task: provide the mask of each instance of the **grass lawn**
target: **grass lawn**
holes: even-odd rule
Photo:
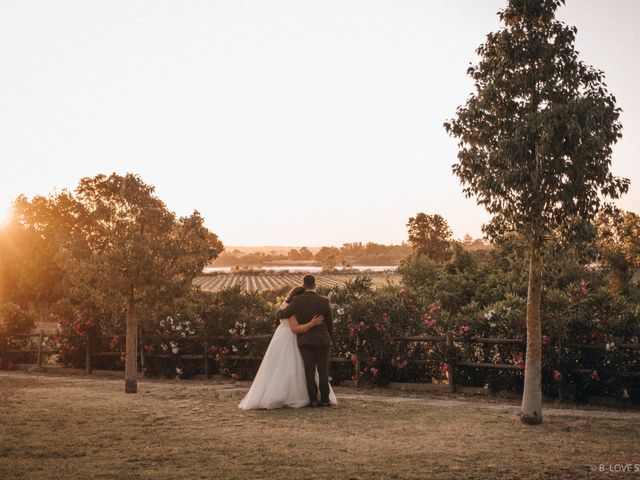
[[[640,464],[640,413],[617,418],[575,416],[571,411],[547,416],[541,426],[522,426],[511,405],[492,404],[490,409],[477,403],[443,402],[439,405],[389,401],[389,397],[372,397],[376,390],[365,391],[362,398],[352,391],[337,389],[339,407],[331,409],[310,409],[242,412],[236,407],[244,392],[203,382],[141,381],[138,395],[124,395],[122,381],[94,378],[80,378],[0,372],[0,480],[36,479],[289,479],[450,479],[597,478],[599,474],[590,472],[590,465],[603,463],[606,470],[620,464]],[[601,477],[640,476],[640,471],[629,474],[603,473]]]

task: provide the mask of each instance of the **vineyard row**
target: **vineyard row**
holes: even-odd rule
[[[257,292],[265,290],[277,290],[301,285],[304,274],[286,274],[264,275],[238,274],[225,274],[227,275],[204,276],[197,277],[194,281],[194,285],[198,286],[204,291],[217,291],[237,286],[240,286],[242,290],[249,292]],[[316,275],[316,281],[319,287],[329,287],[343,286],[346,282],[355,278],[355,275]],[[395,276],[383,275],[373,275],[372,278],[374,286],[378,286],[386,284],[388,279],[393,281]]]

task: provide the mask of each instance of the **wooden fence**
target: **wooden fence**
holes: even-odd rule
[[[389,338],[390,342],[442,344],[452,353],[451,358],[447,360],[448,365],[447,380],[450,392],[454,392],[456,387],[456,373],[465,368],[471,368],[495,370],[522,371],[521,367],[513,364],[472,362],[455,360],[461,344],[512,345],[524,346],[523,339],[479,337],[464,337],[448,332],[444,335],[436,336],[422,335]],[[145,364],[145,358],[169,358],[179,360],[201,361],[205,378],[211,378],[211,361],[218,361],[210,354],[210,345],[203,341],[201,353],[180,354],[154,353],[145,352],[143,347],[139,349],[139,366],[142,371]],[[28,349],[9,349],[8,354],[36,354],[36,366],[42,368],[43,355],[57,354],[57,350],[46,349],[44,345],[45,333],[41,331],[36,333],[13,335],[4,338],[0,337],[0,341],[6,342],[12,338],[37,338],[36,347]],[[85,358],[84,367],[86,375],[92,373],[92,359],[98,357],[122,356],[123,352],[106,351],[100,352],[92,351],[92,337],[87,337],[85,344]],[[355,362],[350,358],[334,357],[330,360],[335,364],[353,363],[354,377],[357,385],[361,370],[358,347],[361,341],[355,338]],[[602,373],[613,377],[640,378],[640,371],[598,370]],[[229,354],[223,356],[223,361],[247,361],[258,362],[263,356],[251,355]],[[442,360],[416,359],[407,359],[407,364],[438,367],[442,365]],[[607,346],[603,344],[565,344],[566,347],[588,350],[607,350]],[[250,342],[270,339],[272,334],[234,337],[235,341]],[[627,343],[614,345],[612,349],[623,350],[640,351],[640,343]],[[146,335],[145,340],[159,340],[169,344],[172,339]],[[95,337],[93,340],[123,338],[123,334]],[[193,335],[179,338],[181,340],[202,341],[201,337]],[[591,374],[591,369],[576,369],[576,373]],[[228,340],[228,337],[219,337],[218,340]]]

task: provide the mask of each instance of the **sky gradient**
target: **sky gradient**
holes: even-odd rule
[[[473,90],[465,71],[486,34],[500,27],[496,13],[507,0],[394,0],[312,1],[308,0],[148,1],[58,1],[0,1],[0,217],[17,194],[45,194],[75,186],[81,177],[111,172],[140,174],[174,212],[186,215],[196,208],[204,215],[207,225],[228,245],[339,245],[350,241],[398,243],[406,239],[406,219],[420,211],[444,215],[458,239],[467,233],[477,237],[488,217],[473,199],[465,199],[450,166],[456,161],[456,141],[447,136],[442,125]],[[640,97],[637,84],[640,73],[640,2],[633,0],[570,0],[557,12],[560,19],[578,27],[577,47],[583,60],[605,71],[608,85],[622,109],[623,138],[614,148],[613,173],[632,179],[630,193],[617,205],[640,213]]]

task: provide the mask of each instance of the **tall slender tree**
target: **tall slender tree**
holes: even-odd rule
[[[541,373],[541,338],[542,248],[549,237],[555,236],[565,242],[575,242],[592,236],[594,231],[591,221],[599,210],[610,207],[605,198],[617,198],[628,190],[629,180],[615,177],[610,173],[612,146],[621,136],[620,112],[614,96],[607,92],[603,72],[581,62],[574,47],[577,29],[556,20],[555,13],[565,0],[509,0],[506,8],[498,13],[504,27],[488,35],[485,43],[478,48],[479,62],[468,69],[468,73],[475,83],[475,91],[463,106],[458,107],[455,118],[444,124],[448,133],[459,140],[458,162],[453,166],[467,196],[473,196],[493,217],[483,230],[490,237],[499,237],[512,230],[525,235],[529,245],[529,270],[526,318],[527,334],[525,376],[521,415],[522,422],[533,424],[542,422]]]

